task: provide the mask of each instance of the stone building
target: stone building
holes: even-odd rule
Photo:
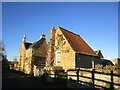
[[[98,50],[94,52],[101,58],[105,58],[104,57],[102,53],[101,50]]]
[[[18,71],[19,69],[18,61],[9,61],[9,69],[12,69]]]
[[[114,61],[115,66],[116,65],[120,65],[120,58],[115,58]]]
[[[44,67],[45,65],[46,60],[47,56],[47,55],[49,44],[46,40],[45,35],[43,34],[41,35],[39,40],[33,43],[30,43],[26,42],[26,36],[24,35],[21,47],[20,48],[19,63],[20,71],[25,72],[23,73],[29,74],[35,72],[33,69],[34,67],[38,68],[36,67]]]
[[[58,67],[62,68],[66,70],[67,69],[84,68],[91,68],[93,67],[94,69],[95,64],[101,64],[101,60],[99,55],[94,51],[92,49],[80,36],[71,32],[60,27],[59,27],[56,29],[55,30],[53,26],[52,29],[50,31],[50,46],[48,54],[49,56],[47,60],[47,62],[46,66],[49,67]]]

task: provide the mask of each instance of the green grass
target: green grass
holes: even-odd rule
[[[65,79],[67,79],[67,73],[60,73],[56,76],[58,76],[58,78]]]
[[[105,86],[106,88],[110,88],[110,83],[106,83]]]
[[[59,75],[66,76],[67,76],[67,73],[59,73]]]
[[[116,65],[115,67],[119,70],[120,70],[120,65]]]
[[[67,79],[67,77],[62,77],[62,79]]]

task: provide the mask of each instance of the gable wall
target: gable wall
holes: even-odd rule
[[[24,73],[29,74],[31,73],[31,68],[32,68],[31,64],[32,60],[32,48],[28,48],[30,49],[27,49],[25,53],[26,55],[24,65]]]
[[[54,66],[60,66],[64,68],[62,69],[70,69],[75,68],[75,53],[71,47],[66,39],[62,33],[59,29],[59,27],[56,31],[55,36],[55,50],[54,55],[55,53],[54,57],[55,63],[54,61]],[[56,50],[60,50],[61,54],[60,57],[60,65],[56,65]]]
[[[20,67],[20,71],[23,71],[24,70],[24,66],[25,56],[25,47],[23,42],[20,48],[20,59],[19,57],[20,61],[19,59]]]

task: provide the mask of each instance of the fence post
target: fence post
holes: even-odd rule
[[[79,84],[79,70],[81,69],[78,69],[76,73],[77,75],[77,81]]]
[[[111,78],[110,89],[114,90],[112,89],[114,89],[113,82],[113,71],[111,71]]]
[[[55,72],[54,70],[54,78],[56,78],[57,74],[56,70]]]
[[[92,84],[94,88],[94,77],[95,79],[94,74],[95,69],[94,69],[91,71],[92,75]]]
[[[66,74],[67,72],[66,77],[68,81],[68,70],[67,69]]]

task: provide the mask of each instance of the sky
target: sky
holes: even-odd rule
[[[61,27],[81,36],[94,51],[99,49],[101,50],[104,57],[104,58],[109,59],[117,58],[118,56],[118,3],[116,2],[15,2],[3,2],[2,5],[2,38],[5,47],[8,60],[13,60],[14,57],[19,56],[19,51],[23,36],[26,35],[27,39],[27,42],[34,42],[40,39],[40,36],[43,32],[46,36],[46,38],[49,42],[49,36],[50,32],[49,32],[53,25],[56,28],[60,26]]]

